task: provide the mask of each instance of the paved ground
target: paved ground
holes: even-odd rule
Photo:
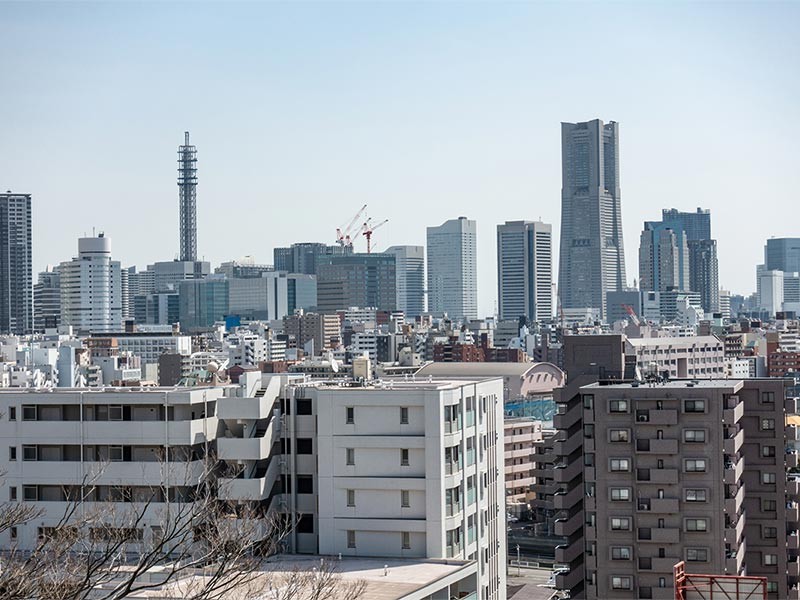
[[[549,600],[556,590],[544,586],[550,576],[552,571],[549,569],[537,569],[523,568],[519,569],[519,576],[517,568],[512,566],[508,572],[508,598],[511,600]]]

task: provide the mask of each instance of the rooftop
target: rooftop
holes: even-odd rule
[[[644,389],[677,389],[696,388],[707,389],[734,388],[743,384],[743,380],[739,379],[673,379],[650,384],[652,383],[641,381],[632,381],[617,383],[594,383],[582,387],[585,388],[598,388],[633,389],[637,388]]]

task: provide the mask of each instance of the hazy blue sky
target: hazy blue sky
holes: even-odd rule
[[[620,121],[622,207],[629,281],[638,276],[638,238],[644,220],[659,219],[662,207],[712,209],[712,232],[719,241],[721,285],[745,294],[754,289],[754,274],[766,237],[800,235],[800,3],[557,3],[439,2],[92,4],[0,3],[0,188],[34,194],[34,268],[70,258],[77,250],[76,238],[95,227],[111,236],[114,255],[126,265],[173,259],[178,251],[176,148],[188,128],[199,151],[199,252],[214,263],[248,254],[271,263],[273,247],[296,241],[328,241],[364,202],[375,217],[391,219],[374,237],[379,250],[393,244],[425,244],[425,227],[463,214],[478,221],[480,311],[492,312],[496,298],[495,225],[505,220],[541,218],[554,225],[556,258],[560,212],[560,122],[597,118]]]

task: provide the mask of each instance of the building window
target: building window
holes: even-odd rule
[[[15,446],[10,446],[9,449],[9,460],[12,461],[16,461],[17,457],[17,447]]]
[[[762,512],[775,512],[777,509],[777,501],[775,500],[762,499]]]
[[[347,448],[346,451],[346,465],[351,465],[349,466],[355,465],[355,449],[353,448]]]
[[[762,484],[769,485],[776,485],[776,477],[775,473],[764,472],[762,475]]]
[[[706,489],[685,489],[685,502],[706,502],[707,498]]]
[[[685,520],[685,531],[690,532],[703,532],[707,531],[708,525],[708,520],[704,518],[689,518]]]
[[[761,449],[762,457],[775,457],[776,455],[776,450],[775,446],[764,445]]]
[[[302,514],[297,522],[296,529],[297,533],[314,533],[314,514]]]
[[[350,548],[356,548],[356,535],[354,530],[347,530],[347,547]]]
[[[765,418],[761,419],[760,428],[764,431],[770,431],[775,430],[775,419]]]
[[[33,486],[23,486],[23,501],[38,501],[38,489],[35,485]]]
[[[630,518],[626,517],[611,517],[611,530],[619,530],[630,531]]]
[[[687,562],[708,562],[708,549],[704,548],[688,548],[686,551],[686,558]]]
[[[702,443],[706,441],[705,430],[698,430],[688,429],[684,431],[684,442],[691,443]]]
[[[778,564],[778,558],[777,554],[763,554],[763,562],[765,566],[774,566]]]
[[[629,412],[629,404],[627,400],[621,399],[615,400],[609,400],[609,413],[625,413]]]
[[[15,486],[10,486],[9,489],[9,500],[12,501],[16,501],[17,499],[17,487]]]
[[[618,442],[623,443],[629,442],[629,430],[625,429],[611,429],[610,431],[609,438],[610,442],[614,443]]]
[[[313,413],[312,403],[311,399],[303,398],[299,398],[295,400],[296,404],[296,415],[312,415]]]
[[[9,406],[9,421],[16,421],[16,407],[11,406],[10,408]]]
[[[108,417],[110,421],[123,421],[123,409],[122,405],[110,405],[108,408],[108,413],[109,417]]]
[[[346,424],[354,424],[354,407],[346,407]]]
[[[10,538],[12,541],[17,540],[18,532],[18,531],[16,526],[12,526],[11,528],[10,526]]]
[[[777,527],[772,527],[764,526],[762,532],[762,537],[766,539],[773,539],[777,538]]]
[[[611,547],[611,559],[614,560],[626,560],[626,561],[631,559],[631,547]]]
[[[309,475],[298,475],[296,479],[297,485],[297,493],[302,494],[313,494],[313,476]]]
[[[611,501],[630,501],[630,488],[611,488]]]
[[[593,409],[593,405],[594,397],[593,395],[588,395],[588,394],[583,396],[583,405],[584,409],[590,410]]]
[[[761,402],[763,403],[770,404],[774,404],[774,392],[762,392],[761,398]]]
[[[37,405],[22,405],[22,417],[23,421],[37,421]]]
[[[23,461],[38,461],[38,455],[37,446],[33,445],[22,445],[23,453]]]
[[[706,409],[705,406],[705,399],[695,399],[693,400],[684,400],[684,413],[704,413]]]
[[[109,446],[109,455],[110,461],[114,462],[118,462],[123,461],[123,446]]]
[[[355,505],[355,490],[351,489],[347,489],[347,506],[350,507],[354,507]]]
[[[778,583],[773,581],[768,581],[767,584],[767,590],[766,588],[767,593],[777,593],[778,591]]]
[[[401,535],[401,543],[402,549],[409,549],[411,548],[410,537],[410,533],[408,532],[402,532]]]
[[[409,466],[410,462],[409,455],[409,449],[404,448],[400,450],[400,462],[401,466]]]
[[[631,590],[631,577],[623,576],[612,576],[612,589],[627,590]]]
[[[298,455],[308,455],[313,454],[313,444],[311,438],[297,438],[296,443],[296,451]]]
[[[408,407],[401,407],[400,410],[400,423],[403,424],[408,424],[409,422],[409,411]]]
[[[629,459],[623,458],[611,458],[610,461],[610,470],[614,472],[624,471],[626,472],[630,471],[630,464]]]
[[[706,459],[686,459],[684,462],[684,468],[685,472],[706,472]]]
[[[410,507],[410,494],[409,490],[401,490],[401,507],[406,508]]]

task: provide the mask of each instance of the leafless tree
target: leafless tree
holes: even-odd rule
[[[12,547],[3,558],[0,573],[0,598],[11,600],[119,600],[147,590],[170,590],[169,597],[203,600],[266,597],[273,589],[275,599],[356,600],[364,594],[362,582],[344,583],[331,564],[323,563],[313,571],[272,574],[264,568],[267,560],[284,549],[286,539],[296,523],[293,517],[263,508],[257,503],[231,503],[219,499],[221,463],[209,458],[205,460],[201,475],[187,473],[180,489],[184,495],[175,498],[174,489],[164,485],[143,490],[119,489],[108,501],[98,501],[97,473],[86,476],[81,485],[65,490],[67,508],[56,524],[41,531],[36,548],[22,552]],[[43,512],[23,503],[0,507],[0,531],[28,522]]]

